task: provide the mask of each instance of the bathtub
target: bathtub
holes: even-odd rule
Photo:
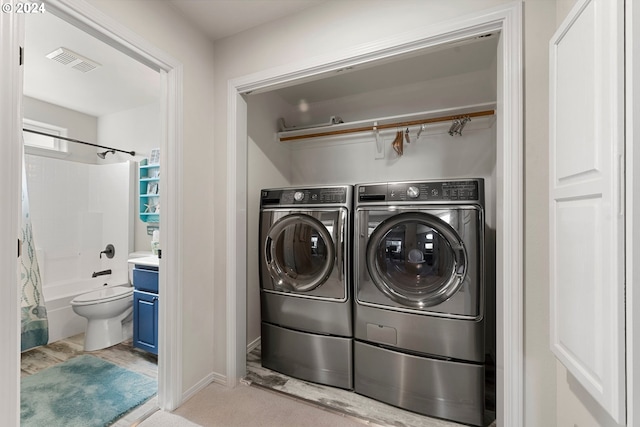
[[[127,282],[126,275],[121,275],[113,274],[118,278],[112,278],[106,279],[102,276],[83,280],[60,282],[53,284],[45,284],[43,287],[43,292],[48,319],[49,329],[49,341],[50,343],[82,333],[84,333],[87,320],[74,312],[70,303],[73,298],[82,294],[107,287],[120,286],[132,286]],[[130,338],[129,334],[130,332],[132,337],[132,326],[125,325],[126,338]]]

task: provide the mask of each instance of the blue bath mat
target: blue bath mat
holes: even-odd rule
[[[82,355],[21,379],[21,427],[51,427],[55,426],[76,427],[97,427],[108,426],[135,407],[143,403],[157,393],[157,381],[142,374],[133,372],[93,356]]]

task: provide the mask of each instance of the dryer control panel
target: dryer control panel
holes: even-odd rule
[[[261,206],[274,205],[284,206],[291,205],[317,205],[338,204],[342,205],[351,203],[351,193],[349,186],[337,186],[335,187],[288,188],[286,189],[265,189],[261,191]]]
[[[392,203],[397,202],[452,202],[459,203],[463,202],[484,204],[484,183],[483,179],[469,179],[467,180],[433,181],[419,181],[367,184],[357,185],[357,203],[378,202]]]

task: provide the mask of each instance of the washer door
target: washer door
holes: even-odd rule
[[[324,283],[328,278],[333,270],[336,257],[335,249],[331,234],[320,221],[306,214],[296,213],[281,218],[272,225],[267,235],[264,250],[264,255],[267,269],[277,289],[292,292],[304,293],[312,291]]]
[[[370,235],[366,251],[366,262],[369,273],[375,286],[393,301],[412,308],[423,308],[436,305],[445,301],[458,291],[465,278],[468,269],[467,256],[463,242],[451,226],[438,217],[420,212],[408,212],[395,215],[380,223]]]

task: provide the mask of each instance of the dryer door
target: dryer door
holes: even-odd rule
[[[265,239],[262,253],[263,263],[270,278],[270,288],[274,291],[338,298],[345,298],[345,289],[340,283],[342,279],[343,249],[342,232],[344,216],[342,211],[293,212],[279,218],[271,225]]]
[[[456,293],[463,282],[468,269],[467,255],[463,242],[451,226],[436,216],[421,212],[405,212],[390,217],[380,223],[370,235],[366,251],[366,264],[373,283],[388,297],[403,306],[420,309],[440,304]]]

